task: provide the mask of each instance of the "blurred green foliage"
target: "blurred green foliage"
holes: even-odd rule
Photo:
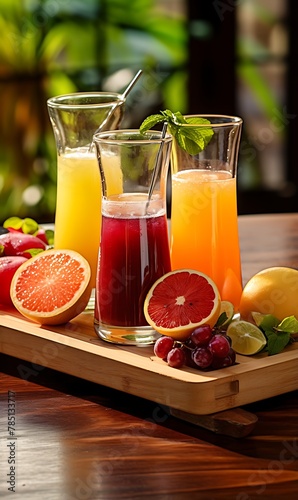
[[[1,0],[0,17],[0,225],[8,216],[31,217],[41,222],[54,220],[56,197],[56,153],[53,135],[47,112],[46,102],[48,97],[76,91],[97,90],[109,90],[122,91],[128,82],[120,76],[125,68],[132,76],[140,67],[145,72],[132,92],[127,108],[127,126],[138,126],[147,114],[165,107],[183,112],[186,108],[185,95],[186,75],[185,66],[187,51],[186,19],[181,15],[172,15],[162,9],[157,0],[36,0]],[[106,88],[112,80],[108,80],[119,71],[118,88]]]

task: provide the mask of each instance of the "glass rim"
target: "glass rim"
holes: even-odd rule
[[[235,115],[213,114],[191,114],[187,115],[183,115],[184,118],[191,118],[198,117],[208,119],[210,122],[210,124],[206,124],[186,123],[180,124],[181,127],[197,127],[195,128],[201,127],[203,128],[212,126],[213,128],[217,128],[231,126],[239,126],[243,124],[243,119],[240,117]],[[211,120],[223,120],[221,121],[213,121]]]
[[[48,107],[54,108],[67,109],[71,110],[76,108],[80,109],[93,108],[91,109],[110,106],[116,103],[119,105],[125,103],[125,98],[120,94],[116,92],[109,92],[101,91],[95,92],[89,91],[91,92],[77,92],[65,94],[54,96],[48,99],[47,102]],[[104,96],[111,99],[103,101],[98,101],[96,100]],[[90,102],[87,102],[89,98]]]
[[[167,143],[172,141],[172,136],[168,133],[162,138],[162,132],[157,130],[148,130],[143,134],[137,129],[120,129],[116,130],[113,130],[95,133],[92,140],[96,143],[102,143],[114,145],[127,144],[142,144],[146,143],[148,144],[157,143],[159,144],[165,142]],[[133,137],[135,134],[136,138]]]

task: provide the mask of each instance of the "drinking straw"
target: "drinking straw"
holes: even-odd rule
[[[122,94],[122,99],[125,100],[127,96],[137,81],[141,75],[143,71],[141,70],[139,70],[136,74],[135,76],[128,85],[127,87]]]
[[[167,127],[168,126],[167,122],[164,122],[162,130],[161,137],[162,141],[161,141],[157,155],[156,160],[154,167],[148,192],[148,197],[146,205],[146,213],[148,208],[151,198],[161,166],[161,155],[164,143],[164,139],[166,135]]]
[[[118,102],[115,103],[111,108],[108,114],[103,122],[98,128],[95,132],[95,134],[99,133],[107,122],[108,120],[111,116],[114,111],[121,101],[125,101],[126,98],[129,93],[141,75],[143,71],[139,70],[134,77],[130,82],[122,94],[121,97]],[[91,147],[93,145],[93,141],[92,140],[92,144]]]

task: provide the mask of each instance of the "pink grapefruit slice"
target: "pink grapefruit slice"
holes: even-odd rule
[[[194,329],[203,324],[209,324],[212,328],[219,317],[221,300],[219,292],[216,285],[211,278],[201,272],[189,269],[179,269],[168,273],[157,280],[148,292],[144,305],[144,312],[146,320],[155,330],[164,335],[169,336],[178,340],[185,340]]]
[[[18,268],[13,277],[11,284],[10,293],[13,304],[22,315],[41,324],[53,325],[66,323],[82,312],[86,308],[90,295],[89,281],[91,273],[89,264],[86,259],[76,252],[69,250],[60,250],[52,249],[43,252],[28,260]]]

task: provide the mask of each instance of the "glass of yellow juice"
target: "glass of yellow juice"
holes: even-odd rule
[[[199,115],[209,122],[203,124],[187,123],[182,125],[186,136],[191,137],[195,126],[201,134],[210,137],[200,153],[191,155],[181,148],[176,139],[173,140],[172,156],[171,161],[172,168],[171,219],[171,259],[172,269],[189,268],[203,272],[213,279],[219,290],[222,300],[233,302],[236,312],[238,307],[242,290],[242,283],[240,249],[238,233],[236,184],[238,155],[242,125],[242,119],[238,117],[215,115]],[[185,119],[198,117],[198,115],[184,116]]]
[[[95,288],[96,269],[100,242],[101,220],[101,181],[93,138],[94,133],[106,130],[117,129],[122,119],[124,108],[124,99],[120,94],[111,92],[80,92],[71,94],[58,96],[51,98],[47,101],[48,110],[56,142],[57,152],[57,193],[55,219],[55,232],[54,247],[58,249],[69,249],[77,251],[87,259],[91,268],[91,275],[90,288]]]

